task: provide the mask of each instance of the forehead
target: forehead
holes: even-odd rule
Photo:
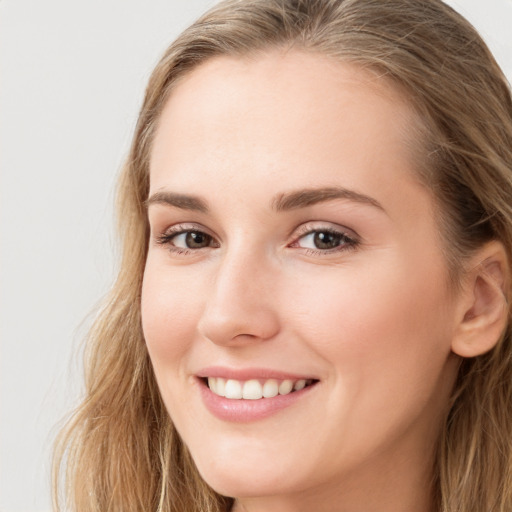
[[[183,192],[211,190],[219,183],[236,183],[252,197],[264,191],[255,186],[263,180],[273,187],[292,188],[296,186],[342,186],[366,193],[394,188],[399,180],[414,181],[413,136],[417,115],[390,80],[352,64],[342,63],[322,55],[296,51],[274,52],[243,58],[218,57],[201,64],[177,84],[163,109],[155,137],[151,158],[150,192],[163,188],[184,188]]]

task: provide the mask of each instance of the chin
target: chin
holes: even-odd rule
[[[235,457],[231,456],[212,458],[208,460],[194,459],[199,472],[208,485],[218,493],[225,496],[237,498],[257,497],[284,494],[304,487],[300,476],[290,468],[286,469],[283,464],[277,464],[278,460],[274,457],[262,456],[254,458],[239,455]]]
[[[211,488],[221,495],[236,498],[245,498],[278,495],[286,494],[289,490],[284,482],[278,477],[271,475],[254,474],[254,472],[235,473],[223,471],[219,471],[215,473],[208,472],[204,474],[200,473],[203,478]]]

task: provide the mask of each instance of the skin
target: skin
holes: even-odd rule
[[[150,196],[167,192],[191,195],[207,204],[208,212],[151,201],[148,210],[151,233],[142,294],[143,331],[165,405],[204,479],[220,494],[236,497],[235,511],[257,511],[424,512],[432,509],[430,481],[434,447],[458,365],[450,348],[461,319],[461,299],[450,289],[431,193],[417,181],[408,133],[412,133],[416,115],[387,81],[347,64],[335,63],[324,57],[292,51],[267,53],[250,59],[216,58],[196,68],[175,88],[162,113],[151,157]],[[216,418],[204,407],[195,376],[199,369],[212,365],[240,368],[260,367],[315,376],[320,382],[293,405],[263,420],[236,424]],[[342,187],[372,199],[337,198],[278,212],[271,204],[282,195],[298,189]],[[350,244],[345,238],[332,250],[316,249],[311,231],[320,232],[334,228],[358,243]],[[212,242],[199,249],[187,249],[184,234],[159,243],[159,238],[180,229],[205,232]]]

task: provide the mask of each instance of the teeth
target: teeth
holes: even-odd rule
[[[220,394],[218,393],[217,384],[217,379],[213,377],[208,377],[208,385],[211,391],[216,394]]]
[[[266,398],[271,398],[277,396],[279,393],[279,386],[277,381],[273,379],[270,379],[265,382],[263,386],[263,396]]]
[[[252,399],[250,400],[261,399],[263,396],[263,392],[262,387],[258,380],[249,380],[244,383],[243,388],[243,392],[242,394],[244,399]]]
[[[306,385],[306,380],[301,379],[296,382],[294,386],[294,390],[297,391],[303,389]]]
[[[294,391],[298,391],[307,386],[313,384],[311,380],[300,379],[296,381],[288,379],[281,381],[274,379],[269,379],[261,383],[258,379],[253,379],[243,382],[237,380],[211,377],[208,377],[208,385],[210,389],[214,394],[231,399],[238,399],[257,400],[263,398],[272,398],[278,395],[286,395]]]
[[[217,381],[216,386],[216,394],[218,394],[220,396],[225,396],[225,391],[226,381],[224,378],[220,378],[220,377],[216,379]]]
[[[228,379],[225,385],[225,397],[231,399],[242,399],[242,386],[240,382],[236,380]]]
[[[294,382],[290,380],[283,380],[279,386],[279,394],[282,395],[286,395],[290,393],[292,391]]]

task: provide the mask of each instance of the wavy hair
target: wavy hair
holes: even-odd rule
[[[292,48],[322,54],[375,71],[393,81],[416,110],[422,127],[419,131],[418,174],[437,200],[437,214],[450,272],[456,281],[465,260],[488,240],[502,241],[512,262],[512,102],[509,84],[483,41],[468,22],[440,0],[228,0],[220,3],[183,32],[164,54],[150,78],[127,161],[122,170],[118,191],[118,221],[123,250],[119,275],[88,336],[85,356],[86,384],[85,397],[58,437],[54,460],[54,508],[85,512],[131,511],[184,512],[228,512],[233,500],[216,494],[200,477],[160,398],[141,329],[140,295],[148,241],[148,226],[145,205],[149,187],[149,158],[153,139],[163,105],[176,84],[193,69],[217,55],[239,57],[272,50]],[[439,441],[435,465],[435,497],[438,510],[444,512],[510,512],[512,506],[512,352],[509,310],[508,328],[490,353],[462,361],[448,413]]]

